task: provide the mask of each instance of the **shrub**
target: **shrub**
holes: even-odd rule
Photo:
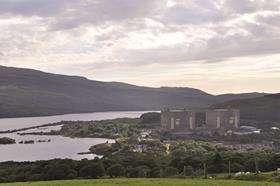
[[[111,166],[107,169],[107,173],[111,176],[109,177],[120,177],[125,175],[125,169],[122,165],[118,164],[115,164]]]
[[[161,177],[161,170],[160,169],[162,168],[158,167],[153,167],[155,168],[151,169],[150,173],[150,177],[154,178],[158,178]]]
[[[141,124],[147,127],[159,126],[160,124],[160,120],[161,114],[159,113],[153,112],[149,112],[151,113],[146,113],[141,115],[140,117],[141,121]]]
[[[173,167],[167,167],[164,172],[164,176],[167,177],[172,177],[178,174],[178,169]]]
[[[15,140],[10,138],[4,137],[2,138],[0,138],[0,144],[14,144],[17,142]]]
[[[103,164],[99,163],[90,163],[90,164],[83,166],[80,170],[80,174],[82,177],[86,177],[95,178],[101,177],[105,175],[105,172]]]
[[[280,182],[280,176],[276,176],[278,177],[274,177],[272,180],[276,182]]]
[[[149,177],[151,170],[150,168],[144,165],[142,166],[137,167],[138,171],[138,177]]]
[[[236,180],[251,181],[263,181],[267,180],[267,177],[265,175],[259,174],[242,174],[235,177]]]

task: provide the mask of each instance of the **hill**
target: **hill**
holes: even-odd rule
[[[236,108],[241,110],[241,118],[243,119],[258,120],[279,121],[280,121],[280,94],[270,94],[272,95],[268,95],[260,97],[247,99],[234,100],[225,102],[223,103],[215,104],[210,107],[215,108]]]
[[[210,186],[208,185],[215,186],[227,185],[230,186],[260,186],[267,185],[274,186],[279,185],[279,183],[273,182],[260,182],[244,181],[226,180],[194,179],[146,179],[142,178],[144,179],[108,179],[86,180],[77,180],[61,181],[41,182],[37,182],[31,183],[33,182],[25,183],[14,183],[0,184],[2,186],[31,186],[35,185],[46,186],[52,185],[53,186],[92,186],[90,185],[99,186],[113,186],[117,185],[128,186],[134,185],[132,186],[154,186],[158,185],[165,186],[175,185],[180,186]]]
[[[265,93],[251,92],[253,93],[249,93],[235,94],[224,94],[216,96],[217,97],[217,101],[219,102],[223,102],[227,101],[232,100],[247,99],[252,98],[262,97],[266,95],[270,95]]]
[[[155,88],[138,86],[116,82],[105,82],[90,80],[83,77],[62,75],[47,73],[35,70],[0,66],[0,117],[14,117],[37,116],[84,112],[107,111],[140,110],[157,110],[168,107],[173,108],[190,108],[207,107],[213,103],[244,97],[254,97],[262,95],[257,93],[251,94],[228,95],[216,96],[212,95],[200,90],[192,88],[168,87]]]

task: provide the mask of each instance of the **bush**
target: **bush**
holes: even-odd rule
[[[178,175],[178,169],[173,167],[167,167],[164,172],[164,176],[167,177],[172,177],[176,175]]]
[[[150,173],[150,177],[153,178],[157,178],[161,177],[161,170],[160,169],[162,168],[158,167],[153,167],[155,168],[151,169]]]
[[[125,169],[122,165],[118,164],[115,164],[113,165],[107,169],[107,173],[111,176],[109,177],[120,177],[125,175]]]
[[[99,163],[90,163],[90,164],[83,166],[80,170],[80,175],[83,177],[97,178],[101,177],[105,175],[105,172],[103,164]]]
[[[104,156],[111,154],[113,151],[112,146],[113,145],[108,143],[105,143],[101,144],[95,145],[91,147],[90,146],[90,150],[93,154],[102,155],[106,155]]]
[[[77,172],[69,167],[68,165],[62,164],[53,164],[55,165],[50,165],[48,170],[45,175],[46,178],[50,180],[54,180],[67,179],[75,178],[77,174]],[[23,180],[25,179],[20,179],[17,181]]]
[[[160,120],[161,114],[159,113],[153,112],[149,112],[151,113],[146,113],[141,115],[140,117],[141,121],[141,124],[148,127],[160,126]]]
[[[238,180],[249,181],[264,181],[268,179],[265,175],[260,174],[256,174],[250,173],[252,174],[242,174],[235,177],[234,179]]]
[[[137,168],[129,167],[126,169],[126,176],[130,178],[137,178],[138,176],[138,169]]]
[[[138,177],[149,177],[151,170],[150,168],[144,165],[142,166],[137,167],[138,171]]]
[[[186,173],[185,171],[186,176],[192,176],[194,172],[194,170],[192,166],[186,166],[186,171],[185,169]]]
[[[244,171],[244,166],[238,163],[232,163],[231,167],[231,171],[233,172],[237,172]]]
[[[276,176],[278,177],[274,177],[272,180],[272,181],[279,182],[280,182],[280,176]]]
[[[0,138],[0,144],[14,144],[17,142],[15,140],[10,138],[4,137],[2,138]]]

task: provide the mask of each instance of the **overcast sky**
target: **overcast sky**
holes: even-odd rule
[[[56,73],[85,76],[91,79],[106,81],[120,81],[135,84],[155,87],[166,86],[179,86],[199,88],[214,94],[229,92],[248,92],[252,91],[267,92],[280,92],[280,0],[0,0],[0,65],[31,68]]]

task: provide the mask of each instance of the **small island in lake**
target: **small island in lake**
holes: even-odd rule
[[[2,137],[1,139],[0,137],[0,145],[13,144],[17,143],[16,142],[14,139],[6,137]]]

